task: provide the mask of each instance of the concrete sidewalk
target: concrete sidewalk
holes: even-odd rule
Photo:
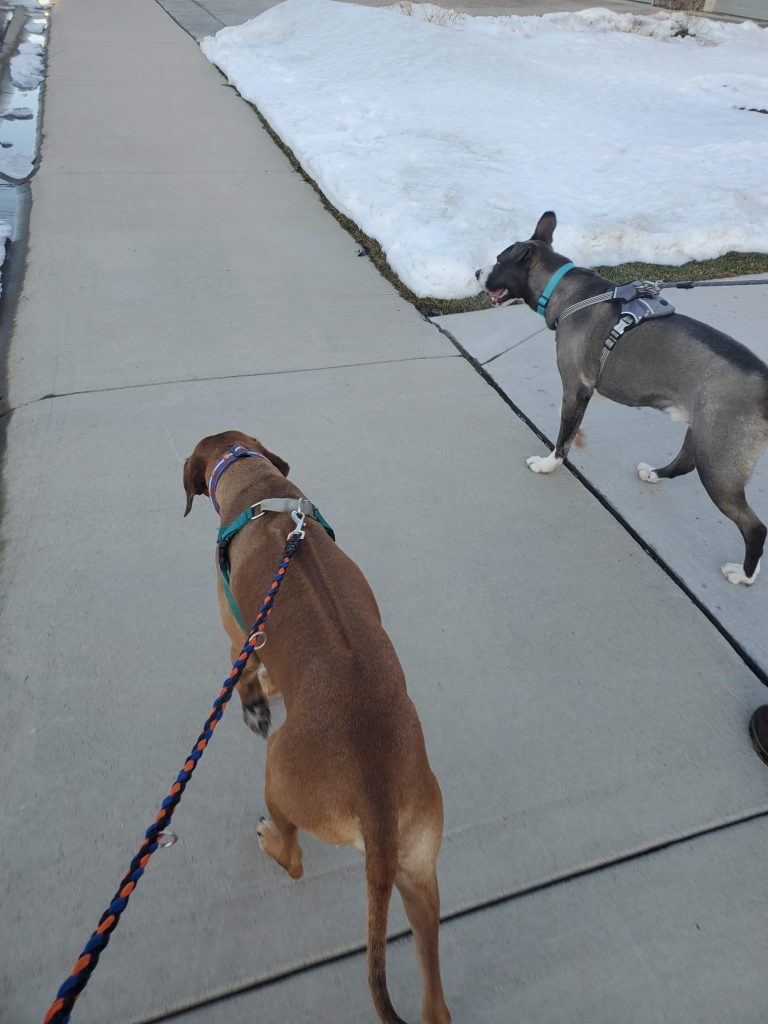
[[[2,1022],[40,1019],[96,923],[192,743],[228,668],[227,644],[218,623],[212,557],[217,519],[201,501],[184,521],[180,462],[202,435],[234,426],[253,432],[292,463],[292,475],[332,521],[341,544],[367,572],[405,669],[447,805],[441,865],[447,998],[457,1023],[606,1024],[628,1021],[761,1021],[765,998],[757,956],[768,940],[758,873],[768,814],[768,774],[749,746],[745,724],[766,690],[707,619],[580,482],[565,472],[542,484],[522,462],[541,443],[445,337],[392,291],[274,146],[256,118],[154,0],[62,0],[53,15],[42,163],[34,181],[27,274],[10,347],[0,630],[6,641],[2,680],[3,873]],[[179,843],[155,857],[72,1019],[137,1024],[186,1008],[189,1021],[374,1021],[359,950],[365,935],[364,879],[359,855],[304,839],[306,878],[292,883],[256,846],[265,750],[231,709],[173,820]],[[406,1020],[418,1016],[418,978],[410,940],[393,946],[389,986]],[[399,904],[391,911],[391,932],[405,927]]]

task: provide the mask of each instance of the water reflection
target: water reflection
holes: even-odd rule
[[[37,155],[39,136],[40,95],[43,81],[36,88],[22,89],[14,84],[11,77],[9,59],[0,78],[0,181],[20,182],[28,178],[33,171]],[[29,18],[19,34],[14,50],[18,53],[18,46],[28,42],[37,44],[45,48],[47,37],[47,17],[39,15]]]

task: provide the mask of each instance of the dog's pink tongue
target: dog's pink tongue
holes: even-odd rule
[[[490,291],[489,294],[491,301],[495,304],[499,303],[503,299],[507,297],[508,293],[507,289],[504,288],[493,291]]]

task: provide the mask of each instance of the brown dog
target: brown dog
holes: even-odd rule
[[[413,931],[421,971],[423,995],[421,1024],[449,1024],[451,1018],[443,996],[438,953],[439,897],[435,866],[442,836],[443,816],[441,791],[429,765],[419,718],[407,692],[402,668],[382,624],[374,595],[358,567],[338,548],[319,523],[306,518],[306,535],[293,559],[268,624],[266,649],[252,655],[238,687],[247,724],[265,734],[269,721],[267,693],[283,692],[286,710],[286,723],[269,738],[264,797],[272,820],[260,823],[260,847],[295,879],[304,872],[297,832],[300,827],[335,845],[354,845],[365,854],[368,901],[368,958],[370,991],[380,1019],[387,1024],[405,1024],[392,1007],[387,989],[385,966],[387,917],[393,883],[398,888]],[[231,431],[202,439],[183,465],[188,513],[195,495],[208,494],[211,475],[223,455],[238,445],[251,452],[231,463],[214,484],[222,524],[229,524],[250,506],[267,498],[303,498],[301,491],[286,480],[289,466],[250,436]],[[286,512],[269,512],[244,526],[230,544],[231,590],[246,627],[254,621],[294,524]],[[219,576],[219,596],[223,624],[231,640],[233,661],[247,639],[228,603]]]

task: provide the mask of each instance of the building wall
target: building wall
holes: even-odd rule
[[[768,0],[640,0],[653,6],[676,10],[697,11],[722,14],[768,21]]]
[[[705,10],[710,10],[716,13],[726,14],[759,19],[768,20],[768,0],[707,0]]]

